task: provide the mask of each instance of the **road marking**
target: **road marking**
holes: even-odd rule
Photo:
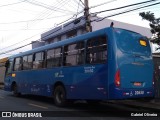
[[[48,107],[43,106],[30,103],[28,103],[28,105],[41,108],[46,109],[48,109]]]

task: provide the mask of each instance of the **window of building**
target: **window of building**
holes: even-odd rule
[[[76,36],[77,35],[77,31],[75,30],[73,30],[67,33],[67,38],[71,38]]]
[[[17,57],[19,58],[15,58],[14,65],[14,71],[18,71],[21,70],[22,66],[22,64],[21,57]]]
[[[56,48],[54,49],[48,50],[47,53],[47,68],[49,68],[61,66],[62,60],[62,49],[60,48]]]
[[[44,52],[38,52],[40,53],[35,53],[34,58],[33,65],[33,69],[37,69],[44,68]]]
[[[79,42],[77,43],[72,44],[65,46],[64,47],[64,66],[70,66],[79,65],[84,63],[84,42]]]
[[[86,52],[87,51],[86,55],[87,59],[86,58],[86,63],[92,63],[90,64],[95,63],[102,63],[106,62],[107,56],[107,42],[106,37],[101,36],[101,37],[94,38],[87,41],[87,48]]]

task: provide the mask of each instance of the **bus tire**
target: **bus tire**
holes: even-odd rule
[[[13,85],[13,94],[15,97],[19,97],[20,95],[20,93],[18,91],[18,87],[16,83],[14,84]]]
[[[63,86],[61,85],[59,85],[55,87],[54,92],[54,102],[56,106],[61,107],[65,106],[66,104],[66,92]]]

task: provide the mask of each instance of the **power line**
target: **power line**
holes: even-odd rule
[[[75,3],[80,4],[81,7],[84,8],[84,5],[80,4],[81,2],[80,0],[72,0],[75,1]],[[80,2],[80,3],[79,2]]]
[[[160,2],[159,2],[157,3],[156,3],[148,5],[133,9],[118,13],[111,15],[105,17],[100,20],[96,21],[98,20],[93,20],[90,22],[94,22],[94,21],[98,22],[104,20],[106,18],[111,17],[122,14],[126,13],[140,9],[152,6],[159,4],[160,4]],[[14,51],[21,48],[29,45],[33,43],[29,43],[29,44],[21,46],[17,48],[12,49],[4,52],[0,53],[0,55],[11,52],[12,51]],[[68,21],[74,17],[74,16],[70,18],[58,24],[58,25]],[[100,13],[108,11],[109,10],[107,10],[103,11],[95,12],[99,14]],[[46,36],[42,37],[44,38],[48,36],[47,34]],[[55,32],[59,31],[59,28],[57,31],[53,31]],[[154,1],[156,0],[152,0],[150,1]],[[21,41],[21,42],[25,42],[23,41],[25,40]],[[5,48],[11,47],[9,46]],[[4,48],[0,50],[6,49]],[[140,4],[138,3],[137,3],[135,4]],[[19,41],[18,45],[20,43]],[[148,2],[147,0],[146,2]],[[128,6],[130,6],[129,4]],[[122,8],[121,6],[120,8]],[[51,34],[53,34],[52,32]],[[133,7],[133,4],[132,5]]]
[[[61,16],[56,16],[48,18],[40,19],[34,19],[30,20],[18,21],[12,22],[0,23],[1,24],[13,24],[27,22],[38,21],[50,19],[61,17],[67,16],[69,15],[63,15]]]
[[[32,36],[26,39],[21,41],[14,44],[1,49],[0,50],[0,51],[5,49],[16,45],[21,43],[34,37],[40,34],[40,33],[37,34]],[[76,16],[73,16],[68,19],[62,22],[57,24],[57,26],[62,24],[74,18]],[[57,31],[53,31],[56,32],[58,31],[62,29],[58,29]],[[82,10],[81,12],[77,13],[79,14],[83,12]],[[49,35],[42,37],[44,38],[48,36]],[[31,42],[29,45],[32,44]],[[67,26],[69,25],[68,23]],[[51,34],[53,34],[52,32]],[[1,56],[1,52],[0,54]],[[20,48],[19,47],[19,49],[20,49]],[[11,51],[12,51],[12,50],[11,49]]]
[[[160,2],[156,3],[148,5],[141,7],[129,10],[122,12],[111,15],[104,17],[101,19],[97,21],[98,20],[93,20],[90,22],[94,22],[94,21],[98,22],[104,20],[106,18],[112,17],[115,16],[126,13],[134,11],[140,9],[152,6],[160,4]],[[103,12],[104,12],[104,11],[103,10]],[[101,13],[101,12],[100,11],[100,13]]]
[[[0,31],[22,31],[35,30],[41,30],[44,29],[42,30],[46,29],[50,29],[48,28],[36,28],[38,29],[34,28],[36,29],[0,29]]]
[[[77,18],[79,8],[80,2],[79,0],[77,11],[76,18]]]
[[[92,6],[88,9],[90,9],[104,5],[112,2],[116,1],[118,0],[110,0],[110,1],[99,4],[95,6]]]
[[[70,0],[68,3],[68,6],[73,9],[75,9],[73,10],[77,9],[77,3],[75,6],[75,2],[72,1],[74,0]]]
[[[85,8],[85,4],[81,1],[83,0],[80,0],[80,1],[84,6]]]
[[[97,12],[93,13],[95,14],[98,14],[99,13],[111,11],[120,9],[129,7],[138,5],[151,2],[157,1],[159,0],[148,0],[150,1],[141,2],[137,3],[124,6],[111,9],[101,11]]]
[[[2,5],[0,7],[4,7],[13,5],[21,3],[27,1],[25,0],[22,1],[13,3]]]
[[[40,14],[39,16],[35,18],[35,21],[36,22],[31,22],[33,23],[28,26],[27,25],[27,30],[29,26],[33,27],[37,21],[36,20],[37,19],[41,18],[39,19],[44,18],[45,18],[49,16],[55,12],[57,11],[54,11],[54,8],[53,10],[48,12],[48,10],[47,12],[48,8],[47,10]],[[61,1],[54,5],[54,7],[58,7],[59,8],[64,7],[65,4],[68,3],[69,0],[61,0]]]
[[[31,4],[39,6],[47,9],[52,10],[59,12],[68,12],[73,13],[73,11],[65,10],[54,6],[50,6],[46,4],[33,0],[31,1],[27,0],[24,2],[27,2]]]

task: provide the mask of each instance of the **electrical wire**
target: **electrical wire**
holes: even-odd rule
[[[84,6],[85,8],[85,4],[81,1],[83,0],[80,0],[80,1]]]
[[[94,21],[98,22],[104,20],[106,18],[111,17],[122,14],[134,11],[140,9],[152,6],[160,4],[160,2],[152,4],[149,5],[146,5],[142,7],[136,8],[129,10],[118,13],[104,17],[100,20],[96,21],[98,20],[93,20],[90,22],[94,22]],[[4,52],[1,52],[0,55],[13,51],[14,51],[21,48],[29,45],[33,43],[29,43],[29,44],[24,45],[17,48],[12,49]],[[72,19],[74,16],[70,18],[58,24],[62,24]],[[140,2],[142,3],[138,3],[126,6],[126,7],[135,5],[144,3],[144,2]],[[107,10],[102,11],[96,12],[94,13],[99,13],[97,14],[104,12],[108,11],[109,10]],[[115,8],[113,9],[112,10],[118,9],[119,8]],[[151,3],[151,1],[156,1],[154,0],[150,0]],[[147,2],[149,2],[149,1],[145,1],[145,3]],[[120,10],[122,7],[119,7]],[[23,41],[25,40],[21,41],[21,42],[25,42]],[[11,47],[9,46],[5,48]],[[4,48],[0,50],[6,49]],[[18,45],[20,43],[19,41]],[[46,37],[49,35],[45,36]],[[111,12],[111,8],[110,10]],[[55,32],[57,32],[56,30]],[[52,32],[51,34],[53,34]],[[124,6],[123,7],[124,9]]]
[[[82,5],[80,0],[72,0],[77,4],[79,4],[83,9],[84,7],[84,5]]]
[[[65,10],[54,6],[50,6],[46,4],[33,0],[31,1],[27,0],[25,1],[31,4],[39,6],[50,10],[64,13],[64,12],[68,12],[73,13],[73,11]]]
[[[118,0],[110,0],[110,1],[99,4],[95,6],[92,6],[88,9],[90,9],[104,5],[109,3],[117,1]]]
[[[4,7],[14,5],[27,1],[25,0],[22,1],[13,3],[2,5],[0,7]]]
[[[37,34],[32,36],[26,39],[21,41],[14,44],[1,49],[0,50],[1,51],[7,48],[9,48],[16,45],[21,43],[34,37],[40,34],[40,33]],[[72,17],[62,22],[57,24],[57,26],[62,24],[74,18],[74,16],[72,16]],[[57,29],[59,30],[55,31],[56,32],[62,29]],[[44,38],[48,36],[49,35],[42,37]],[[84,12],[82,11],[80,12],[78,13],[80,14],[82,12]],[[33,44],[31,43],[27,45]],[[19,50],[21,48],[20,46]],[[12,48],[11,52],[13,50]],[[67,26],[69,25],[68,23]],[[16,50],[18,49],[17,47]],[[52,32],[51,34],[53,34]],[[1,56],[1,52],[0,54]],[[71,23],[70,22],[70,24],[71,24]],[[51,27],[51,29],[52,29],[52,28]],[[8,53],[8,52],[7,51],[7,53]]]
[[[159,0],[148,0],[150,1],[141,2],[137,3],[124,6],[111,9],[101,11],[97,12],[94,12],[94,14],[98,14],[99,13],[111,11],[115,10],[119,10],[120,9],[129,7],[138,5],[151,2],[157,1]]]
[[[126,13],[134,11],[140,9],[152,6],[160,4],[160,2],[156,3],[148,5],[141,7],[129,10],[118,13],[101,18],[103,19],[97,20],[93,20],[90,22],[94,22],[94,21],[98,22],[104,20],[106,18],[107,18],[115,16]],[[101,13],[100,11],[99,13]],[[104,11],[103,10],[103,12],[104,12]]]
[[[80,4],[80,0],[79,1],[77,10],[76,19],[78,15],[78,12]]]
[[[27,24],[26,30],[27,29],[31,26],[31,27],[35,26],[38,21],[36,21],[36,19],[41,19],[45,18],[49,16],[55,12],[57,11],[49,11],[48,13],[48,8],[47,10],[40,14],[39,17],[37,17],[36,16],[35,21],[31,22],[33,23]],[[55,5],[52,5],[59,8],[63,7],[66,3],[68,3],[69,0],[61,0],[60,2]]]
[[[12,22],[0,23],[1,24],[17,24],[26,22],[39,21],[51,19],[62,17],[67,16],[69,16],[69,13],[68,15],[64,15],[51,17],[47,18],[39,19],[34,19],[30,20],[18,21]]]

